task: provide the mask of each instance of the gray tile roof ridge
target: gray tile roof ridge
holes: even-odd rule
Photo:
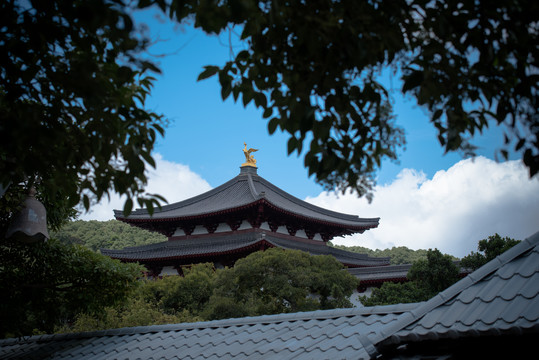
[[[380,274],[407,271],[412,267],[412,264],[397,264],[393,265],[385,265],[365,267],[352,268],[348,269],[349,272],[356,275]],[[466,274],[470,273],[470,269],[460,268],[460,261],[454,261],[454,264],[461,269],[461,274]],[[387,258],[390,259],[390,257]]]
[[[462,292],[465,289],[481,281],[501,267],[521,255],[532,249],[539,244],[539,231],[532,235],[467,276],[416,308],[404,314],[399,320],[383,329],[372,337],[368,339],[376,345],[388,339],[395,335],[398,331],[415,322],[431,311],[435,308],[445,303]]]
[[[172,332],[176,331],[213,328],[226,328],[247,325],[252,325],[288,322],[331,319],[333,318],[376,315],[401,314],[411,311],[418,307],[421,303],[386,305],[370,307],[345,308],[304,312],[288,313],[216,320],[199,322],[158,325],[131,327],[112,329],[100,330],[88,332],[39,335],[17,338],[0,339],[0,346],[7,346],[15,344],[38,342],[49,342],[49,341],[85,339],[97,337],[132,335],[139,335],[164,332]]]
[[[253,197],[253,200],[257,200],[260,196],[260,195],[257,191],[254,185],[253,180],[251,173],[247,173],[247,180],[249,187],[250,192]]]

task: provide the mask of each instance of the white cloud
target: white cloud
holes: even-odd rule
[[[341,212],[356,214],[362,217],[381,217],[379,227],[359,235],[335,239],[335,243],[351,246],[356,245],[382,249],[394,246],[404,246],[414,249],[438,248],[440,251],[460,257],[477,250],[478,241],[496,233],[518,239],[522,239],[539,231],[539,178],[529,179],[527,170],[520,161],[496,162],[483,157],[460,161],[446,171],[439,171],[430,180],[421,172],[405,168],[391,184],[376,187],[374,199],[370,205],[365,199],[359,199],[354,195],[339,195],[325,192],[316,197],[305,199],[317,205]]]
[[[167,199],[168,203],[173,203],[195,196],[211,189],[211,186],[199,175],[190,170],[188,166],[164,160],[160,154],[155,154],[154,158],[156,162],[156,169],[148,170],[148,176],[149,180],[146,189],[146,193],[158,194],[163,196]],[[86,220],[93,220],[106,221],[114,218],[113,209],[123,209],[123,205],[125,201],[125,197],[121,197],[112,194],[110,202],[106,198],[100,203],[91,207],[90,213],[82,213],[79,219]]]

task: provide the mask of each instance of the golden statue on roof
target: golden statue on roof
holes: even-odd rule
[[[254,148],[247,149],[247,146],[245,142],[244,143],[244,147],[243,151],[246,159],[246,162],[241,165],[244,166],[249,166],[256,167],[256,161],[251,153],[258,151],[258,149],[252,149]]]

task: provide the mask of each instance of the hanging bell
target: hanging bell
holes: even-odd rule
[[[8,239],[12,238],[27,243],[32,243],[49,239],[49,234],[47,229],[46,214],[46,210],[43,204],[35,198],[36,190],[32,186],[27,197],[23,203],[23,207],[13,218],[5,236]]]

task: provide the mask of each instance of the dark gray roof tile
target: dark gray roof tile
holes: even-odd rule
[[[282,359],[291,358],[298,359],[361,358],[360,354],[365,353],[357,337],[357,333],[369,333],[372,327],[379,327],[383,324],[379,321],[365,323],[369,316],[397,318],[402,315],[404,310],[393,306],[381,307],[375,312],[370,309],[344,309],[264,316],[252,318],[232,319],[198,323],[143,327],[69,335],[52,335],[21,340],[11,339],[0,341],[0,357],[4,358],[13,347],[13,358],[26,358],[30,349],[40,341],[40,349],[47,346],[54,358],[75,359],[135,359],[139,358],[152,359],[160,358],[203,359],[244,359],[251,358]]]

